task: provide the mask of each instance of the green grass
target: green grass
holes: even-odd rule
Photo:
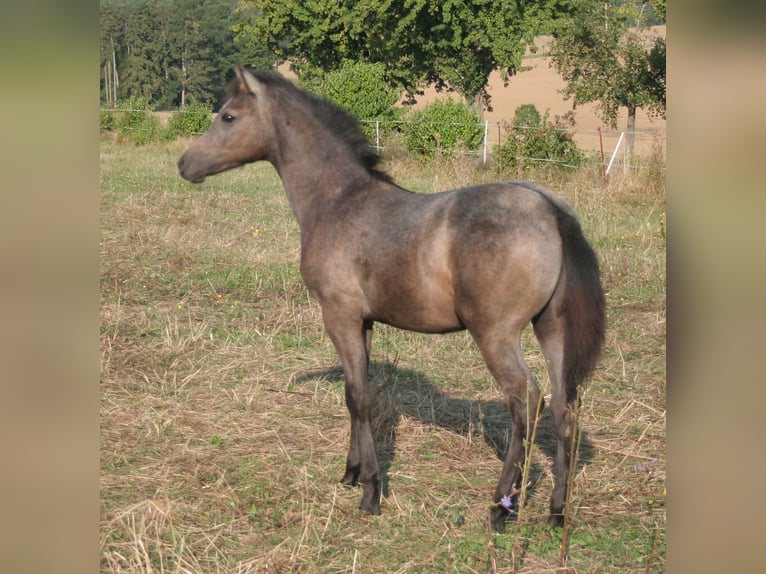
[[[561,565],[562,533],[545,525],[551,482],[552,425],[547,410],[540,423],[530,476],[535,482],[522,517],[503,534],[490,533],[486,525],[490,500],[503,463],[497,457],[507,445],[510,419],[500,393],[467,334],[426,336],[379,326],[374,337],[371,378],[375,401],[375,432],[385,476],[381,517],[358,513],[359,490],[340,487],[349,435],[342,380],[334,351],[323,330],[319,307],[308,295],[298,273],[298,229],[273,168],[261,163],[210,178],[201,187],[185,183],[174,167],[187,142],[122,147],[104,139],[101,148],[102,229],[101,238],[101,439],[101,571],[106,572],[555,572]],[[607,294],[609,326],[603,360],[584,392],[580,418],[584,435],[575,482],[564,564],[573,572],[663,572],[665,568],[665,274],[664,187],[640,174],[602,185],[596,175],[585,171],[548,184],[570,199],[599,255]],[[427,167],[401,157],[390,161],[387,170],[403,185],[424,192],[506,178],[490,170],[444,158]],[[523,341],[529,362],[545,393],[549,393],[542,357],[530,334]]]

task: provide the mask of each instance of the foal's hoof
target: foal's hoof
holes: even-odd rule
[[[555,528],[559,528],[563,527],[564,521],[564,515],[559,513],[550,513],[548,520],[548,525]]]
[[[341,479],[340,483],[345,486],[357,486],[358,473],[354,473],[353,471],[347,471]]]
[[[505,524],[515,519],[516,514],[501,506],[493,506],[490,511],[490,522],[492,529],[496,532],[501,533],[505,531]]]
[[[381,513],[379,504],[372,504],[366,501],[365,501],[364,496],[361,502],[360,501],[359,509],[364,512],[371,515],[380,515]]]
[[[378,515],[382,512],[380,511],[381,495],[381,485],[379,480],[374,480],[369,483],[364,483],[363,490],[363,494],[359,508],[364,512],[373,515]]]

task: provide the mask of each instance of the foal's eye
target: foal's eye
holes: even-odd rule
[[[222,120],[227,123],[232,123],[235,119],[235,117],[228,113],[224,113],[222,116]]]

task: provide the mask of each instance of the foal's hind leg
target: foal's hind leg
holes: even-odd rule
[[[556,305],[552,303],[534,323],[534,331],[538,339],[546,361],[552,388],[551,410],[553,414],[557,446],[553,469],[555,483],[550,502],[550,510],[549,525],[554,526],[562,526],[564,521],[564,513],[569,483],[572,442],[576,428],[575,412],[577,399],[576,389],[566,389],[563,371],[565,347],[565,328],[563,316],[555,314]]]
[[[520,333],[510,337],[474,336],[490,371],[504,392],[512,419],[512,433],[502,473],[492,500],[497,504],[491,509],[490,518],[492,526],[496,531],[503,531],[510,513],[517,510],[518,498],[527,451],[526,445],[539,414],[540,392],[522,355],[520,345]]]

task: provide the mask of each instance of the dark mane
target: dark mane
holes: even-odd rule
[[[373,177],[392,183],[391,177],[379,168],[382,158],[371,145],[366,135],[361,131],[358,119],[334,103],[297,87],[289,80],[274,72],[246,68],[254,77],[263,83],[281,90],[306,107],[308,112],[350,150],[353,156]],[[227,98],[237,94],[240,88],[238,80],[234,79],[226,89]]]

